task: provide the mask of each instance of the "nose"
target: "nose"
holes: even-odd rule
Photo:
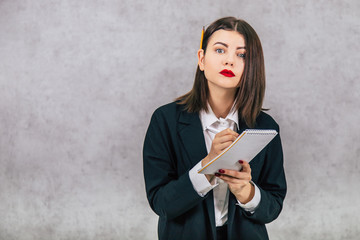
[[[231,54],[227,54],[227,55],[224,60],[224,65],[229,66],[233,66],[234,64],[234,59],[232,55]]]

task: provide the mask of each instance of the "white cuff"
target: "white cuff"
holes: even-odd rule
[[[211,185],[209,181],[207,179],[205,175],[206,174],[202,174],[198,173],[198,170],[201,169],[201,161],[193,167],[189,172],[189,177],[191,181],[195,191],[199,194],[199,196],[203,197],[211,190],[219,184],[217,184]]]
[[[236,201],[239,203],[235,204],[241,207],[246,211],[251,213],[252,214],[253,214],[256,208],[259,204],[261,199],[261,194],[259,189],[252,181],[251,184],[253,184],[255,188],[255,193],[253,198],[248,203],[244,204],[243,205],[240,201]]]

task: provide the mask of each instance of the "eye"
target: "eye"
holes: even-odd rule
[[[222,49],[216,49],[215,51],[218,53],[223,53],[226,52]]]
[[[241,53],[237,54],[237,56],[241,58],[245,58],[245,53]]]

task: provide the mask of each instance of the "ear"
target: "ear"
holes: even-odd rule
[[[203,49],[199,49],[197,53],[198,59],[198,64],[201,71],[204,71],[204,51]]]

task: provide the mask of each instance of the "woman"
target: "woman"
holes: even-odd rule
[[[243,167],[241,171],[220,169],[216,176],[200,174],[197,171],[231,144],[242,131],[249,128],[279,130],[278,124],[267,114],[261,111],[265,87],[264,60],[260,41],[256,33],[250,25],[242,20],[230,17],[217,20],[206,29],[198,55],[198,66],[192,90],[174,102],[158,108],[153,115],[145,139],[143,152],[144,164],[144,173],[147,196],[151,207],[159,216],[158,231],[159,239],[268,239],[265,224],[274,220],[279,215],[286,192],[286,183],[283,165],[283,157],[280,136],[278,135],[249,163],[238,158]]]

